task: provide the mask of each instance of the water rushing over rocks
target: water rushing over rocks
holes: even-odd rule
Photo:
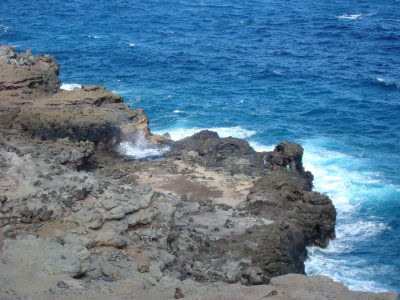
[[[332,299],[397,299],[394,293],[373,294],[349,291],[346,287],[323,276],[307,277],[303,275],[308,246],[326,247],[334,235],[336,212],[329,197],[312,191],[313,175],[305,170],[302,163],[303,147],[286,141],[279,143],[271,152],[257,152],[244,140],[230,137],[222,139],[213,131],[203,131],[178,141],[171,141],[167,136],[151,135],[144,110],[127,108],[121,97],[96,86],[82,86],[69,91],[60,89],[57,63],[50,55],[31,56],[29,50],[19,55],[10,47],[2,46],[0,50],[0,211],[1,232],[0,237],[0,297],[6,299],[25,297],[41,299],[63,298],[172,299]],[[157,156],[163,159],[143,159],[149,156]]]

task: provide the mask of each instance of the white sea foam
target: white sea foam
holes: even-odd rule
[[[309,247],[309,258],[306,262],[306,273],[310,275],[325,275],[345,284],[354,290],[380,292],[388,289],[380,283],[370,279],[372,274],[391,273],[387,270],[391,266],[372,266],[366,258],[360,257],[356,261],[348,261],[342,257],[347,253],[351,255],[358,243],[365,241],[381,234],[390,229],[388,225],[378,219],[364,220],[357,218],[358,206],[351,201],[361,199],[375,190],[373,186],[380,186],[384,184],[376,179],[376,175],[366,171],[360,172],[353,167],[362,164],[355,158],[346,154],[325,149],[314,142],[307,142],[303,143],[305,150],[303,161],[306,170],[310,170],[315,175],[314,190],[327,194],[332,200],[338,212],[338,218],[336,228],[336,240],[332,241],[326,249],[314,247]],[[275,146],[249,141],[250,145],[257,151],[272,151]]]
[[[101,39],[102,37],[101,36],[93,35],[89,35],[86,37],[94,39]]]
[[[358,267],[353,266],[349,267],[346,260],[340,259],[333,259],[323,254],[320,248],[309,248],[309,258],[306,263],[306,273],[309,275],[324,275],[328,276],[334,280],[343,283],[352,290],[375,292],[383,292],[388,289],[384,287],[380,283],[373,280],[369,280],[370,274],[387,273],[394,272],[390,266],[385,266],[386,270],[378,270],[368,261],[360,258],[357,262]],[[344,253],[349,249],[345,247],[339,248],[333,243],[327,248],[337,248],[335,253]],[[325,253],[328,249],[324,250]]]
[[[391,86],[393,87],[400,88],[400,83],[395,82],[393,81],[385,80],[385,79],[381,77],[377,77],[376,79],[378,82],[383,84],[387,86]]]
[[[340,205],[346,209],[352,209],[349,204],[351,185],[350,178],[356,178],[359,173],[350,172],[336,164],[338,161],[345,162],[351,158],[345,154],[324,149],[312,148],[306,148],[303,158],[303,162],[305,169],[311,171],[315,177],[314,182],[315,189],[335,198],[335,205]]]
[[[182,111],[178,110],[174,110],[173,113],[182,113]]]
[[[82,88],[82,85],[75,83],[67,84],[63,83],[60,88],[62,90],[64,90],[71,91],[75,89],[79,89]]]
[[[146,139],[143,131],[137,131],[130,139],[123,142],[118,146],[118,150],[121,154],[133,157],[137,159],[141,159],[145,158],[150,157],[160,156],[166,152],[169,151],[169,147],[165,146],[161,146],[150,142]]]
[[[353,20],[357,19],[361,19],[362,15],[363,14],[344,14],[340,16],[337,17],[340,19],[349,19]]]
[[[261,143],[253,141],[249,141],[249,143],[251,147],[258,152],[271,151],[273,151],[275,147],[275,145],[269,145],[269,146],[261,144]]]
[[[163,134],[168,132],[173,140],[179,140],[186,137],[190,136],[203,130],[208,130],[213,131],[218,133],[220,137],[227,137],[231,136],[233,137],[245,139],[250,137],[256,133],[255,131],[245,129],[239,126],[234,127],[219,127],[203,128],[199,127],[187,128],[173,128],[167,129],[163,131],[156,131],[155,133],[159,134]]]
[[[134,43],[129,43],[128,45],[131,47],[135,47],[137,45]]]
[[[377,179],[375,174],[364,170],[360,172],[358,168],[362,166],[362,162],[351,156],[343,153],[328,150],[320,146],[320,141],[307,141],[302,143],[305,149],[303,161],[306,170],[310,170],[315,175],[314,189],[329,196],[332,200],[337,210],[338,214],[336,229],[336,240],[330,242],[329,246],[325,249],[314,247],[309,247],[309,258],[305,264],[307,275],[325,275],[345,284],[353,290],[379,292],[389,289],[381,283],[370,278],[379,278],[375,274],[385,275],[395,271],[390,271],[391,267],[373,264],[361,256],[355,261],[346,259],[346,254],[352,256],[359,243],[380,235],[391,228],[387,224],[378,219],[363,220],[358,215],[358,205],[353,201],[367,201],[366,197],[372,193],[381,194],[384,184]],[[248,139],[256,133],[240,127],[206,128],[217,132],[221,137],[228,136],[233,136]],[[175,141],[193,134],[205,128],[180,128],[167,130]],[[272,151],[275,145],[265,145],[259,142],[249,141],[250,145],[257,151]],[[398,186],[391,189],[398,189]]]
[[[362,220],[356,221],[348,220],[347,219],[348,223],[344,224],[338,228],[336,237],[337,236],[338,240],[342,239],[345,240],[351,240],[353,243],[357,240],[363,240],[371,238],[380,234],[390,228],[388,225],[381,222],[363,221]]]
[[[172,140],[179,140],[192,135],[201,131],[202,130],[208,130],[212,131],[217,132],[220,137],[227,137],[231,136],[237,138],[247,139],[254,135],[256,132],[251,130],[247,130],[240,126],[234,127],[218,127],[202,128],[198,127],[186,128],[177,128],[169,129],[161,131],[155,131],[154,133],[162,135],[167,132],[170,134]],[[254,148],[257,152],[272,151],[275,147],[275,145],[265,145],[261,143],[254,141],[249,141],[250,146]],[[183,111],[175,110],[174,113],[180,113]]]
[[[314,189],[328,195],[332,200],[338,212],[338,217],[336,229],[336,240],[330,242],[329,246],[325,249],[309,247],[309,258],[305,263],[307,275],[325,275],[345,284],[354,290],[379,292],[385,290],[381,283],[370,280],[372,274],[385,272],[385,266],[375,266],[373,270],[367,270],[372,264],[362,257],[358,257],[356,261],[348,261],[338,258],[347,253],[352,253],[358,242],[365,241],[381,234],[386,230],[390,229],[388,225],[378,220],[362,220],[357,215],[358,206],[353,202],[362,201],[368,201],[365,196],[374,191],[374,186],[381,186],[385,184],[374,178],[376,174],[372,174],[368,172],[359,172],[354,166],[361,166],[362,162],[346,154],[327,150],[318,146],[315,142],[303,143],[305,150],[303,161],[305,168],[314,174]]]
[[[9,27],[4,24],[0,24],[0,29],[2,29],[3,33],[8,33]]]

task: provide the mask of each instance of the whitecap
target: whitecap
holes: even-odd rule
[[[364,170],[361,173],[357,168],[363,168],[363,161],[344,153],[328,150],[322,147],[318,146],[318,141],[306,142],[303,145],[304,149],[303,162],[305,169],[311,171],[315,178],[313,183],[315,190],[328,195],[332,199],[334,204],[337,209],[343,212],[349,213],[355,209],[354,203],[359,200],[362,201],[365,199],[365,194],[371,193],[374,184],[383,185],[378,179],[380,175]]]
[[[174,110],[173,113],[182,113],[184,111],[178,110]]]
[[[82,88],[82,85],[75,83],[68,84],[64,83],[63,83],[60,88],[62,90],[72,91],[73,90]]]
[[[383,284],[370,278],[380,278],[376,274],[386,272],[388,266],[376,265],[370,270],[371,262],[361,256],[353,257],[354,253],[361,250],[356,245],[378,236],[391,229],[389,225],[378,218],[371,216],[368,220],[360,218],[358,210],[361,202],[370,201],[369,196],[374,193],[383,194],[394,189],[378,179],[380,175],[364,170],[366,166],[363,161],[347,154],[328,150],[321,146],[321,141],[310,141],[303,143],[305,150],[303,160],[304,167],[312,172],[315,177],[314,182],[314,189],[329,196],[336,208],[338,215],[336,229],[336,239],[330,242],[329,246],[325,249],[308,247],[309,257],[305,263],[306,275],[324,275],[343,283],[353,290],[379,292],[387,290]]]
[[[131,47],[135,47],[137,45],[134,43],[129,43],[128,45]]]
[[[357,19],[361,19],[362,15],[363,14],[344,14],[342,15],[337,17],[337,18],[342,19],[349,19],[353,20]]]
[[[137,131],[130,139],[126,140],[119,144],[118,149],[117,147],[118,152],[124,155],[130,156],[136,159],[141,159],[151,157],[157,157],[161,156],[165,153],[170,150],[168,146],[164,146],[153,143],[146,139],[145,135],[143,131]]]
[[[168,132],[171,136],[171,140],[179,140],[186,137],[190,136],[203,130],[208,130],[213,131],[218,133],[220,137],[227,137],[231,136],[233,137],[245,139],[250,137],[256,133],[256,131],[248,130],[240,126],[233,127],[215,127],[203,128],[199,127],[187,128],[172,128],[160,131],[154,133],[161,134]]]
[[[3,33],[8,33],[9,27],[4,24],[0,24],[0,27],[3,31]]]
[[[101,36],[91,35],[86,36],[89,38],[96,39],[101,39],[102,37]]]
[[[357,240],[363,240],[371,238],[380,234],[391,228],[386,224],[381,222],[375,221],[365,221],[361,220],[355,221],[351,220],[347,220],[347,222],[337,228],[336,236],[340,243],[341,239],[350,241],[353,243]]]
[[[383,292],[389,290],[379,282],[369,279],[370,275],[378,272],[377,268],[371,265],[370,261],[366,260],[361,260],[357,262],[358,267],[353,265],[349,266],[346,260],[342,259],[336,259],[325,256],[320,248],[308,248],[309,254],[309,258],[306,263],[306,275],[324,275],[329,277],[338,282],[342,282],[352,290],[370,292]],[[341,248],[333,246],[333,242],[328,248],[337,248],[335,253],[344,253],[349,249],[345,246]],[[388,273],[393,272],[389,266],[385,266],[384,270],[380,268],[379,273]]]
[[[384,78],[380,77],[376,77],[376,80],[380,83],[384,84],[385,86],[392,87],[400,88],[400,83],[398,83],[394,81],[385,80]]]

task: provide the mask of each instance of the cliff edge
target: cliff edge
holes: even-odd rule
[[[130,109],[119,96],[97,86],[85,86],[70,91],[60,90],[59,67],[54,58],[48,55],[32,56],[29,50],[18,53],[10,46],[0,46],[0,298],[9,299],[24,297],[35,299],[180,299],[398,299],[394,293],[365,293],[350,291],[343,285],[323,276],[309,277],[303,275],[308,246],[326,247],[334,235],[336,212],[329,197],[312,191],[313,175],[302,166],[303,147],[286,141],[278,144],[272,152],[257,152],[244,140],[233,138],[220,138],[216,132],[204,131],[179,141],[151,134],[147,117],[142,109]]]

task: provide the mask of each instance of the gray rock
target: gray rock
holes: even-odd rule
[[[102,214],[98,211],[94,211],[89,223],[88,227],[92,229],[98,229],[102,226],[104,222],[104,218]]]
[[[22,265],[31,272],[46,274],[49,276],[63,276],[75,278],[84,275],[88,270],[90,263],[90,253],[85,247],[76,245],[62,245],[54,241],[38,238],[31,236],[27,236],[23,238],[15,240],[5,240],[3,249],[2,258],[6,263],[14,265]],[[29,252],[29,256],[25,254]]]
[[[267,283],[267,281],[265,277],[264,276],[264,272],[258,267],[247,267],[242,273],[242,283],[247,284],[258,284]]]
[[[129,225],[133,227],[136,226],[141,225],[145,225],[149,224],[153,221],[155,217],[155,213],[154,210],[140,210],[137,212],[133,213],[126,216],[126,219]]]
[[[342,284],[334,281],[328,277],[324,276],[306,276],[298,274],[287,274],[287,275],[276,277],[271,279],[271,285],[279,289],[284,291],[285,295],[287,295],[289,299],[304,300],[338,299],[345,300],[397,300],[397,295],[394,293],[370,293],[351,291],[345,286]]]
[[[125,216],[125,208],[122,206],[118,206],[111,209],[106,216],[106,219],[112,219],[110,220],[116,219],[114,220],[121,219]]]
[[[105,199],[101,201],[102,206],[107,210],[110,210],[114,208],[119,205],[119,203],[113,199]]]

